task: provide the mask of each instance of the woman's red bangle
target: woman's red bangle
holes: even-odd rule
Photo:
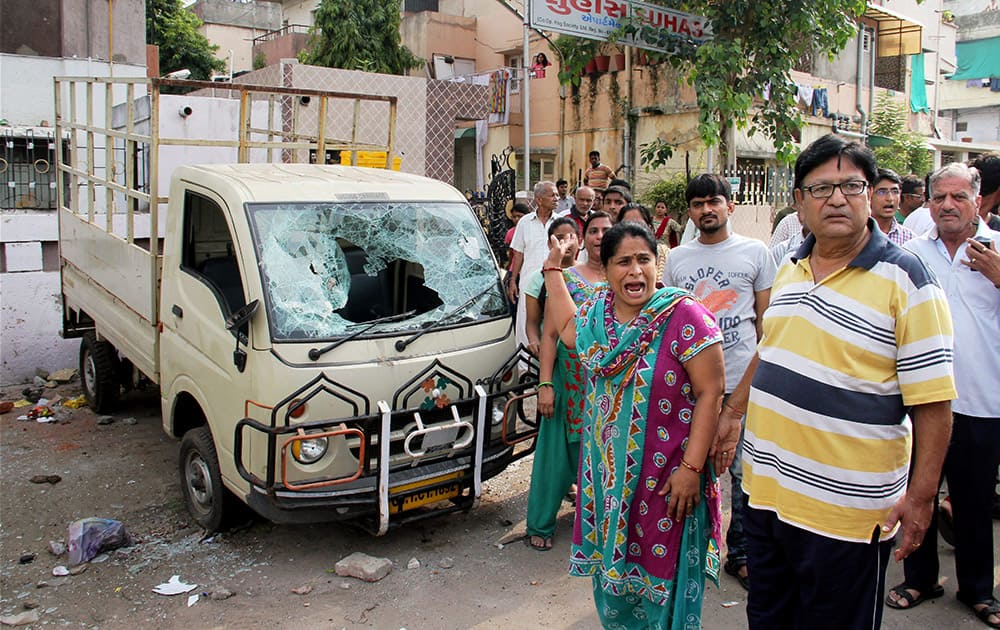
[[[741,416],[745,415],[745,411],[738,409],[731,405],[727,403],[725,406],[726,407],[737,413]]]
[[[696,473],[696,474],[700,474],[703,472],[703,468],[696,467],[692,465],[687,462],[683,458],[679,461],[684,467]]]
[[[550,271],[557,271],[561,273],[563,269],[559,267],[544,267],[540,270],[543,274]]]

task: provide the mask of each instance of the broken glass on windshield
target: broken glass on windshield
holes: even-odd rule
[[[377,325],[369,334],[420,330],[455,312],[447,321],[452,324],[506,315],[506,305],[499,288],[496,265],[479,225],[469,208],[461,203],[379,201],[346,203],[249,204],[249,208],[273,339],[279,341],[331,338],[347,335],[366,322],[415,310],[413,317]],[[485,292],[481,299],[470,302],[469,297]]]

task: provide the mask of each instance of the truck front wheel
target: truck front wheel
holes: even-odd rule
[[[236,500],[225,487],[222,481],[217,455],[210,431],[207,426],[202,426],[186,432],[181,440],[179,463],[179,469],[185,503],[191,515],[200,526],[209,531],[219,531],[233,514]]]
[[[80,353],[80,374],[85,396],[90,407],[97,413],[107,413],[117,405],[121,389],[118,374],[118,357],[113,345],[106,341],[98,340],[95,333],[91,332],[83,335]]]

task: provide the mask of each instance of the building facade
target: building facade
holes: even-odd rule
[[[145,3],[141,0],[118,0],[114,3],[67,0],[4,0],[0,5],[0,296],[0,386],[30,380],[38,367],[49,371],[77,364],[78,341],[59,338],[62,322],[58,248],[57,203],[53,162],[57,143],[53,129],[55,112],[52,77],[77,75],[132,77],[146,76]],[[62,139],[65,150],[83,150]],[[103,109],[94,114],[103,120]]]

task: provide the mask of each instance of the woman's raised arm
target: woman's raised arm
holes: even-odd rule
[[[571,247],[576,247],[576,237],[572,235],[560,242],[555,236],[550,237],[550,246],[548,258],[544,261],[542,270],[547,294],[545,312],[546,323],[551,320],[552,329],[557,332],[559,337],[568,348],[575,349],[576,333],[575,320],[576,306],[570,295],[562,273],[561,261]]]

